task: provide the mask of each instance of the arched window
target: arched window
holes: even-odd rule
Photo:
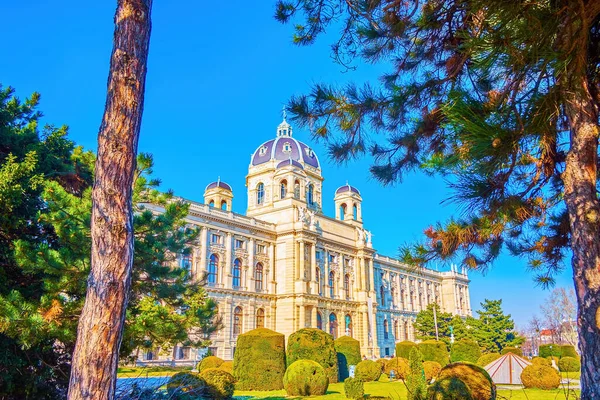
[[[335,314],[336,313],[331,313],[329,319],[329,333],[336,339],[338,335],[338,325],[337,318]]]
[[[242,308],[238,306],[234,310],[233,332],[234,335],[238,335],[242,333],[242,323],[243,317],[242,312]]]
[[[208,267],[207,281],[209,285],[213,285],[217,283],[219,257],[215,254],[211,254]]]
[[[348,301],[351,297],[350,282],[350,275],[348,274],[347,273],[344,277],[344,289],[346,298]]]
[[[264,309],[260,308],[259,308],[256,313],[256,328],[264,328],[264,322],[265,314]]]
[[[346,211],[347,207],[345,203],[340,205],[339,214],[340,212],[340,220],[344,220],[345,218]]]
[[[319,295],[322,295],[321,276],[321,272],[319,267],[316,267],[315,272],[315,279],[317,284],[317,288]]]
[[[346,327],[345,334],[351,337],[353,337],[353,329],[352,318],[348,313],[345,317],[345,323]]]
[[[333,271],[332,270],[329,274],[329,278],[328,282],[330,294],[330,297],[333,298],[335,297],[335,272]]]
[[[262,182],[257,185],[257,203],[258,205],[262,205],[264,202],[265,191],[264,190],[264,185]]]
[[[355,203],[353,206],[353,219],[356,220],[357,220],[358,213],[357,206]]]
[[[320,312],[317,312],[317,317],[316,315],[317,321],[317,328],[322,330],[323,329],[323,325],[322,316]]]
[[[389,338],[388,327],[388,323],[387,319],[385,319],[383,324],[384,334],[384,339],[388,339]]]
[[[286,197],[287,193],[287,182],[286,180],[282,180],[280,184],[280,198],[283,199]]]
[[[294,198],[299,199],[300,199],[300,184],[298,180],[295,180],[294,185]]]
[[[239,288],[241,285],[241,269],[242,263],[240,259],[235,259],[233,264],[232,277],[232,286],[235,288]]]
[[[258,291],[262,291],[263,287],[263,266],[261,263],[257,263],[255,267],[254,275],[255,283],[255,290]]]
[[[308,187],[307,197],[307,201],[309,205],[313,205],[314,201],[314,186],[313,184],[309,184]]]
[[[211,200],[209,203],[209,207],[214,207],[215,203],[214,204],[214,200]]]
[[[394,337],[397,341],[399,337],[398,326],[398,321],[396,320],[395,319],[393,324],[394,328]]]
[[[221,203],[221,210],[227,210],[227,203],[224,199]]]
[[[385,289],[383,285],[380,288],[380,303],[382,307],[385,307]]]

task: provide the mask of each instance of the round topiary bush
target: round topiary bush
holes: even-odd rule
[[[487,371],[481,367],[474,364],[462,362],[450,364],[442,368],[438,377],[439,380],[446,378],[454,377],[459,379],[465,383],[469,390],[473,399],[474,400],[496,400],[496,387]]]
[[[481,351],[479,345],[474,341],[467,339],[462,339],[457,341],[452,345],[450,353],[450,358],[451,362],[465,361],[469,362],[476,363],[481,356]]]
[[[403,341],[396,344],[396,349],[395,356],[407,359],[409,358],[410,351],[413,347],[417,347],[417,344],[411,341]]]
[[[481,356],[477,361],[477,365],[484,367],[501,357],[501,353],[489,353]]]
[[[383,372],[389,376],[391,371],[393,370],[395,375],[395,379],[405,379],[410,371],[409,367],[408,360],[400,357],[394,357],[388,361],[384,367]]]
[[[427,383],[431,382],[433,378],[437,378],[442,368],[440,364],[434,361],[426,361],[424,362],[423,363],[423,368],[425,376]]]
[[[167,391],[170,398],[178,398],[188,394],[191,397],[196,396],[201,397],[207,393],[207,384],[204,379],[194,374],[186,372],[180,372],[173,375],[169,380],[167,384]]]
[[[339,381],[345,381],[345,379],[349,377],[349,372],[348,367],[351,365],[357,365],[361,360],[360,343],[359,341],[348,336],[343,336],[333,341],[337,354],[339,377]]]
[[[240,390],[259,390],[263,391],[278,390],[283,388],[283,378],[286,369],[285,354],[285,336],[281,334],[265,328],[258,328],[238,336],[234,357],[233,368],[233,375],[237,382],[236,387]]]
[[[501,354],[502,355],[509,353],[515,354],[516,355],[522,357],[522,350],[518,348],[512,347],[506,347],[502,349]]]
[[[286,371],[283,379],[284,387],[288,396],[307,396],[322,395],[326,393],[329,384],[329,380],[325,369],[317,362],[310,360],[298,360],[291,364]]]
[[[349,399],[364,399],[364,384],[362,380],[358,378],[352,378],[350,377],[344,380],[344,389],[345,397]]]
[[[304,328],[290,335],[288,339],[287,358],[287,363],[288,367],[297,360],[312,360],[318,363],[324,368],[330,383],[338,382],[338,360],[333,338],[333,336],[319,329],[311,328]]]
[[[378,359],[374,361],[381,365],[382,372],[383,371],[384,371],[390,359],[385,359],[381,358],[383,359]]]
[[[560,384],[560,374],[552,367],[540,365],[530,365],[523,369],[520,377],[523,385],[527,388],[535,388],[548,390],[558,388]]]
[[[219,400],[231,399],[235,388],[234,386],[235,380],[233,376],[227,372],[216,368],[210,368],[205,370],[200,374],[200,378],[204,379],[207,385],[207,392],[208,398]]]
[[[418,350],[422,353],[423,357],[423,361],[434,361],[438,363],[443,366],[447,365],[449,362],[449,354],[445,343],[441,341],[431,340],[427,340],[418,344]]]
[[[579,372],[580,370],[580,362],[577,358],[573,357],[562,357],[558,362],[558,367],[561,372]]]
[[[233,375],[233,361],[224,361],[218,368]]]
[[[555,357],[560,357],[561,355],[561,349],[559,345],[555,344],[545,344],[539,346],[539,356],[545,358],[552,356]]]
[[[355,371],[355,377],[360,379],[364,382],[369,382],[378,380],[382,372],[382,368],[381,364],[370,360],[363,360],[356,366]]]
[[[428,388],[427,395],[427,400],[474,400],[467,385],[462,381],[455,377],[447,377],[436,381]]]
[[[579,358],[579,355],[576,350],[574,346],[570,345],[561,345],[559,346],[560,352],[560,358],[567,357]]]
[[[552,363],[550,359],[540,357],[535,357],[530,361],[535,365],[542,365],[551,367],[552,365]]]
[[[198,364],[197,368],[200,373],[204,370],[211,368],[216,368],[220,367],[223,363],[225,361],[218,357],[214,356],[207,356],[202,359]]]

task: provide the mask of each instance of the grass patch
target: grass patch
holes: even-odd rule
[[[178,367],[158,366],[153,367],[119,367],[117,373],[118,378],[137,377],[142,377],[165,376],[171,376],[179,372],[192,370],[192,366],[184,367]]]

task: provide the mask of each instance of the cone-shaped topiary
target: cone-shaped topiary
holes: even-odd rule
[[[463,362],[456,362],[448,365],[442,368],[438,377],[440,380],[445,378],[452,377],[458,378],[466,384],[471,394],[473,400],[496,400],[496,387],[487,371],[481,367],[474,364]]]
[[[539,357],[535,357],[530,361],[535,365],[542,365],[551,367],[552,366],[552,362],[550,359]]]
[[[501,357],[501,353],[489,353],[481,356],[477,361],[477,365],[484,367]]]
[[[382,373],[382,364],[369,360],[363,360],[356,365],[355,372],[355,377],[360,379],[365,382],[377,381]]]
[[[436,381],[428,388],[427,395],[427,400],[474,400],[467,385],[462,381],[455,377],[447,377]]]
[[[348,368],[351,365],[357,365],[361,360],[360,343],[359,341],[348,336],[342,336],[334,341],[334,346],[337,353],[339,376],[339,380],[342,381],[349,377]]]
[[[506,347],[502,349],[501,354],[503,355],[509,353],[515,354],[516,355],[522,357],[522,350],[518,348],[512,347]]]
[[[205,380],[192,373],[186,372],[180,372],[173,375],[169,380],[167,384],[167,392],[170,398],[178,398],[188,394],[191,397],[196,396],[199,398],[207,394],[207,384]]]
[[[320,364],[325,370],[330,383],[338,382],[338,362],[337,355],[334,344],[333,336],[319,329],[311,328],[304,328],[290,335],[288,339],[287,358],[287,363],[288,367],[297,360],[312,360]]]
[[[235,380],[233,376],[227,372],[217,368],[209,368],[200,373],[200,377],[206,382],[208,391],[207,394],[208,398],[218,400],[224,400],[231,399],[235,390],[234,384]]]
[[[560,374],[552,367],[540,365],[530,365],[523,369],[520,377],[523,385],[527,388],[535,388],[547,390],[552,389],[556,389],[560,384]]]
[[[383,370],[385,374],[390,375],[390,373],[393,369],[395,375],[395,379],[406,379],[409,372],[409,365],[408,360],[400,357],[394,357],[387,362]]]
[[[481,356],[481,351],[479,345],[474,341],[467,339],[462,339],[458,341],[451,345],[450,358],[451,362],[465,361],[473,363],[477,363],[478,360]]]
[[[233,375],[237,382],[236,387],[240,390],[259,390],[264,391],[283,389],[283,378],[286,369],[285,356],[285,336],[281,334],[265,328],[258,328],[238,336],[233,366]]]
[[[577,358],[573,357],[562,357],[558,362],[558,367],[561,372],[579,372],[580,370],[580,362]]]
[[[403,341],[396,344],[396,349],[395,356],[403,358],[408,359],[410,354],[410,350],[414,347],[417,347],[417,344],[411,341]]]
[[[579,355],[576,350],[574,346],[570,345],[561,345],[559,346],[560,350],[560,357],[568,357],[579,358]]]
[[[197,368],[200,373],[204,370],[206,369],[213,368],[217,368],[221,366],[223,363],[225,361],[218,357],[214,356],[207,356],[202,359],[198,364]]]
[[[449,354],[445,343],[441,341],[431,340],[427,340],[418,344],[418,350],[422,353],[423,357],[423,361],[435,361],[439,363],[443,367],[449,363]]]
[[[291,364],[286,370],[283,381],[286,392],[288,396],[312,396],[325,394],[328,388],[329,380],[325,370],[321,365],[314,361],[310,360],[298,360]]]
[[[362,380],[358,378],[352,378],[350,377],[344,380],[344,387],[345,397],[349,399],[364,399],[364,384]]]
[[[434,377],[436,380],[442,368],[440,364],[434,361],[426,361],[424,362],[423,363],[423,368],[425,376],[427,383],[431,382]]]

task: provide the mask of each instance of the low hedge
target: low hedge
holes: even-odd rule
[[[568,357],[562,357],[558,362],[558,367],[561,372],[579,372],[580,370],[580,360],[574,357],[570,357],[566,356]]]
[[[197,368],[200,373],[205,370],[211,368],[219,368],[223,363],[225,361],[218,357],[214,356],[209,356],[205,357],[198,363]]]
[[[360,379],[364,382],[369,382],[378,380],[382,372],[382,368],[381,364],[370,360],[364,360],[359,362],[355,369],[355,377]]]
[[[447,377],[436,381],[428,388],[426,400],[474,400],[467,385],[462,381],[456,377]]]
[[[547,390],[559,388],[560,383],[560,374],[552,367],[541,365],[534,365],[532,364],[523,369],[520,377],[523,385],[527,388],[535,388]]]
[[[552,363],[550,359],[539,357],[535,357],[530,361],[535,365],[542,365],[551,367],[552,365]]]
[[[345,397],[349,399],[364,399],[364,383],[361,379],[357,378],[353,378],[349,377],[344,380],[344,389]]]
[[[543,344],[545,345],[540,345],[539,348],[538,352],[540,357],[546,358],[551,356],[560,358],[561,354],[561,350],[560,345],[554,344]]]
[[[361,360],[360,343],[359,341],[348,336],[343,336],[333,341],[337,354],[339,377],[339,381],[345,381],[345,379],[349,377],[349,371],[348,367],[352,365],[356,366]]]
[[[463,381],[470,391],[473,400],[496,400],[496,387],[487,371],[481,367],[474,364],[462,362],[449,364],[441,369],[438,379],[451,378],[453,377]]]
[[[560,350],[560,358],[567,357],[579,358],[579,355],[576,350],[574,346],[570,345],[561,345],[559,346]]]
[[[316,362],[323,367],[329,379],[329,383],[333,383],[338,382],[338,360],[333,338],[333,336],[319,329],[313,328],[304,328],[291,334],[288,339],[287,356],[287,363],[288,367],[298,360],[311,360]]]
[[[396,344],[395,355],[397,357],[399,357],[407,359],[409,358],[410,351],[413,347],[417,347],[417,344],[411,341],[403,341]]]
[[[391,371],[393,370],[395,374],[395,379],[405,379],[410,371],[409,368],[408,360],[400,357],[394,357],[387,362],[383,370],[383,372],[389,376]]]
[[[178,398],[184,395],[189,395],[190,397],[197,396],[200,398],[207,394],[207,384],[205,380],[194,374],[187,372],[180,372],[172,375],[167,384],[167,392],[170,398]]]
[[[484,367],[501,357],[501,353],[489,353],[481,356],[477,361],[477,365]]]
[[[465,361],[469,362],[476,363],[481,356],[481,351],[479,345],[475,341],[467,339],[462,339],[452,344],[450,352],[450,361],[453,362]]]
[[[424,362],[423,363],[423,368],[425,376],[425,378],[427,382],[428,383],[432,381],[432,379],[437,378],[442,368],[440,364],[434,361],[426,361]]]
[[[439,363],[442,367],[447,365],[449,362],[449,354],[445,343],[441,341],[431,340],[427,340],[418,344],[418,350],[422,353],[423,357],[423,361],[434,361]]]
[[[234,384],[235,380],[231,374],[218,368],[209,368],[200,373],[200,377],[207,383],[207,392],[208,398],[218,400],[232,399],[235,388]]]
[[[288,396],[308,396],[323,395],[326,393],[329,383],[329,379],[325,370],[319,363],[311,360],[298,360],[291,364],[286,371],[283,379],[284,387]]]
[[[521,349],[514,347],[506,347],[502,349],[501,354],[502,355],[504,355],[508,353],[511,353],[521,357],[523,356],[522,351]]]

